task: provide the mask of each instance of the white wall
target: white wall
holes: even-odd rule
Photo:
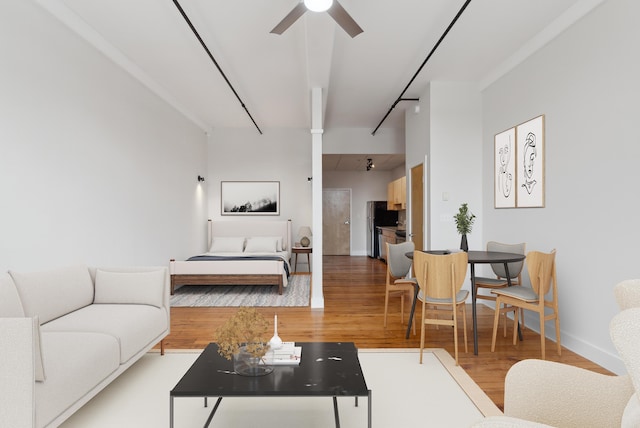
[[[468,237],[470,248],[484,248],[482,228],[482,201],[480,176],[482,172],[481,125],[481,94],[474,85],[463,83],[431,82],[425,93],[420,96],[420,111],[416,114],[414,109],[407,109],[405,118],[407,141],[407,176],[410,176],[410,169],[426,161],[425,168],[425,207],[424,212],[425,248],[434,249],[458,248],[460,244],[460,237],[457,233],[453,218],[461,203],[467,202],[471,210],[478,216],[473,231]],[[409,200],[408,213],[411,209]]]
[[[202,132],[39,7],[30,2],[2,2],[0,9],[0,142],[0,270],[36,270],[75,263],[102,265],[168,264],[168,258],[189,256],[204,243],[206,196],[195,177],[206,169],[206,139]]]
[[[347,172],[333,171],[325,173],[323,179],[323,188],[352,188],[351,249],[351,256],[367,256],[366,239],[367,228],[366,221],[366,202],[373,200],[387,200],[387,187],[388,183],[405,174],[401,168],[391,171],[377,171]],[[323,141],[323,154],[405,154],[405,135],[403,130],[381,127],[375,136],[371,135],[372,129],[364,128],[342,128],[326,130]]]
[[[389,182],[393,180],[391,171],[371,171],[334,171],[330,173],[325,173],[323,180],[323,188],[329,188],[340,189],[350,188],[352,197],[351,206],[351,256],[367,256],[366,237],[367,231],[366,202],[376,200],[387,201],[387,186]]]
[[[640,57],[638,53],[640,3],[632,0],[608,0],[483,92],[483,158],[484,232],[486,237],[507,242],[527,241],[528,250],[550,250],[556,247],[562,344],[609,369],[619,372],[625,371],[609,338],[609,321],[618,312],[612,292],[614,285],[623,279],[640,277],[638,215],[640,208],[637,185],[640,180],[640,136],[635,126],[640,116],[638,97],[640,93]],[[493,138],[496,133],[539,115],[545,114],[546,188],[546,207],[533,209],[493,209]],[[529,320],[528,325],[534,328],[538,322]],[[551,324],[549,336],[555,337]]]
[[[220,195],[221,181],[280,181],[280,216],[265,216],[264,219],[291,220],[295,239],[300,226],[311,226],[312,216],[311,200],[312,183],[307,179],[312,176],[311,135],[309,129],[264,129],[262,136],[254,129],[216,129],[209,135],[209,147],[207,180],[209,193],[209,219],[238,219],[238,217],[222,216]]]
[[[459,248],[461,238],[457,231],[453,218],[462,203],[468,203],[469,209],[477,216],[472,232],[468,237],[469,248],[481,249],[485,246],[482,230],[482,187],[480,179],[482,172],[482,159],[481,140],[482,130],[481,95],[475,85],[462,83],[432,82],[430,86],[430,142],[428,175],[430,208],[429,214],[431,225],[431,247],[435,249],[448,248]]]

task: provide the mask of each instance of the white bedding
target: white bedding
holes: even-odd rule
[[[248,262],[245,260],[229,260],[209,261],[211,263],[222,263],[219,269],[215,269],[217,274],[237,274],[241,273],[248,274],[281,274],[283,277],[283,285],[285,288],[288,284],[288,279],[287,272],[291,273],[290,258],[292,254],[288,251],[281,251],[272,253],[266,252],[259,253],[217,252],[209,252],[201,254],[203,256],[243,257],[249,259],[253,257],[280,257],[287,267],[286,269],[277,267],[275,270],[267,267],[267,264],[275,264],[279,262],[272,260],[253,260]],[[197,261],[194,263],[206,263],[207,261]],[[205,271],[211,267],[207,266]]]
[[[209,222],[208,252],[199,254],[205,256],[229,256],[242,257],[279,256],[282,260],[224,260],[170,261],[170,272],[173,280],[173,275],[200,275],[204,276],[221,275],[258,275],[281,276],[283,288],[288,285],[287,269],[291,272],[290,262],[292,242],[291,237],[291,221],[261,221],[227,221]],[[259,251],[272,248],[281,251]],[[223,251],[210,251],[217,248]],[[217,243],[215,238],[220,238]]]

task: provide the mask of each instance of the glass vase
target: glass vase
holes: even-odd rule
[[[269,365],[265,364],[263,357],[257,357],[252,355],[247,351],[246,346],[241,346],[238,353],[233,355],[233,367],[236,374],[244,376],[261,376],[269,374],[273,371],[273,367]]]

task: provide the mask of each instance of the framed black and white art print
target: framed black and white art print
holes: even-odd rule
[[[517,143],[516,156],[517,194],[517,207],[544,207],[545,203],[545,145],[544,122],[544,114],[521,124],[516,127],[516,139]]]
[[[238,216],[247,215],[280,215],[280,181],[221,181],[221,214]]]
[[[516,160],[515,155],[516,131],[515,127],[513,127],[494,136],[494,194],[495,208],[512,208],[516,207]]]

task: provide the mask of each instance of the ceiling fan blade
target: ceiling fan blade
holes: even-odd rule
[[[348,34],[353,38],[364,31],[362,29],[348,13],[338,2],[337,0],[333,0],[333,5],[326,11]]]
[[[276,34],[281,35],[285,31],[303,15],[307,10],[303,2],[299,2],[270,32]]]

